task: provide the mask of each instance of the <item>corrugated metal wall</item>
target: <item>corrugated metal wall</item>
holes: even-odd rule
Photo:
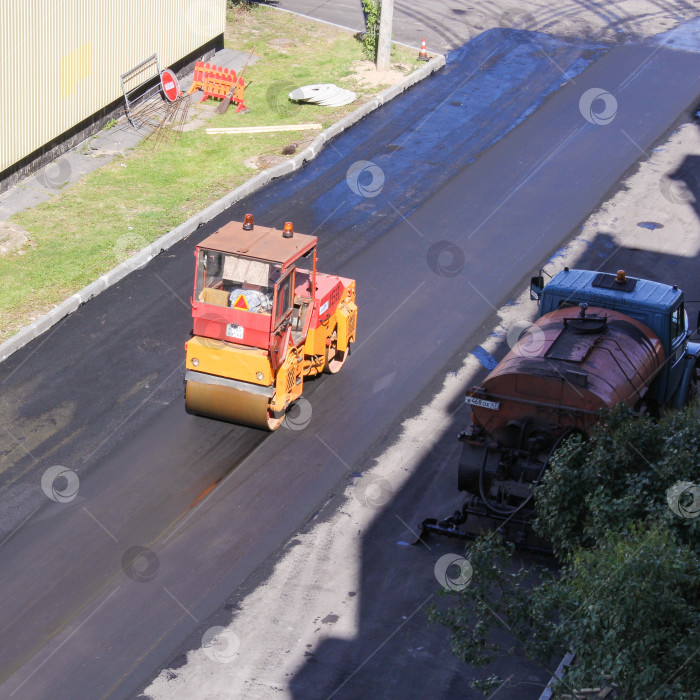
[[[156,52],[162,70],[224,32],[227,0],[0,0],[0,172],[47,143],[122,95],[120,75]]]

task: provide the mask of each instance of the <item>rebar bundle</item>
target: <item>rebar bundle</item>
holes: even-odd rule
[[[181,136],[182,128],[187,120],[190,104],[190,97],[186,95],[171,103],[158,98],[146,101],[138,111],[133,114],[134,121],[137,122],[137,129],[143,128],[149,132],[143,141],[152,140],[154,150],[164,142],[169,141],[173,135]]]

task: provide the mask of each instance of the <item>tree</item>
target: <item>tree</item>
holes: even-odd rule
[[[379,0],[362,0],[363,11],[365,18],[365,31],[361,36],[366,57],[374,62],[377,57],[379,28],[381,12],[382,7]]]
[[[507,652],[492,643],[494,628],[506,627],[531,658],[551,669],[569,647],[575,651],[578,662],[568,670],[558,693],[571,693],[573,689],[615,683],[623,699],[681,700],[696,697],[700,686],[699,640],[700,604],[700,548],[696,499],[700,494],[700,417],[692,408],[659,422],[637,417],[623,406],[604,413],[587,441],[575,436],[559,450],[536,494],[538,532],[551,540],[560,561],[560,570],[516,568],[511,550],[492,534],[473,543],[467,555],[474,572],[469,587],[453,595],[455,603],[446,610],[432,609],[431,618],[451,628],[453,651],[468,663],[488,664],[497,654]]]
[[[654,421],[648,417],[640,417],[621,403],[616,408],[602,412],[598,423],[587,440],[578,435],[565,443],[556,453],[535,496],[538,516],[534,524],[536,531],[551,542],[559,558],[565,558],[576,548],[589,548],[601,541],[609,531],[624,533],[629,522],[659,520],[675,532],[681,541],[698,545],[700,532],[700,519],[696,517],[680,517],[668,506],[669,492],[677,483],[700,483],[700,419],[695,408],[672,414],[662,421]]]

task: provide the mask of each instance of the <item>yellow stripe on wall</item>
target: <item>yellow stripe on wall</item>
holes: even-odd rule
[[[92,42],[86,42],[71,52],[61,58],[61,64],[60,93],[62,99],[74,93],[78,82],[90,76],[93,72],[92,47]]]

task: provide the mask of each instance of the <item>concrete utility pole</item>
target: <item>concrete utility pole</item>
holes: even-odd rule
[[[377,58],[376,65],[378,71],[385,71],[389,70],[390,66],[391,38],[392,34],[393,14],[394,0],[381,0],[381,11],[379,27]]]

